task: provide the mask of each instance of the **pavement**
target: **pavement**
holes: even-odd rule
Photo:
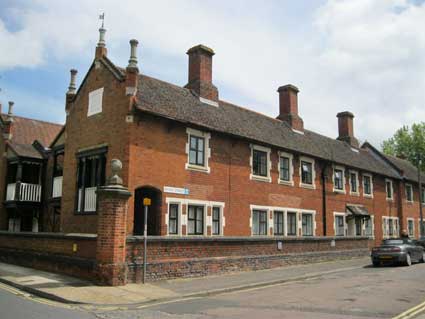
[[[359,269],[370,263],[369,258],[357,258],[353,259],[284,267],[267,270],[244,272],[197,278],[190,278],[153,282],[145,284],[130,284],[118,287],[98,286],[90,282],[67,276],[4,263],[0,263],[0,282],[37,296],[59,302],[78,305],[109,306],[137,306],[196,297],[210,296],[233,291],[240,291],[248,289],[319,277],[325,275]]]

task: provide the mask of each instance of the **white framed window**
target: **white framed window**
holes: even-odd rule
[[[188,138],[186,145],[187,163],[186,161],[185,168],[188,170],[193,170],[203,172],[210,173],[209,160],[211,155],[210,142],[211,134],[207,132],[203,132],[192,128],[187,128],[186,130]]]
[[[415,233],[414,218],[407,218],[407,229],[409,237],[415,237]]]
[[[177,235],[181,236],[186,235],[199,235],[206,236],[210,234],[213,235],[224,235],[225,221],[224,210],[225,204],[224,202],[220,202],[200,200],[195,199],[181,198],[166,197],[166,201],[168,208],[165,218],[168,235]],[[213,222],[218,218],[214,217],[214,212],[219,208],[219,219],[218,217],[219,234],[214,234],[214,223],[217,227],[217,224]],[[177,208],[177,234],[175,234],[175,212]],[[211,210],[211,215],[206,214]],[[185,232],[183,227],[183,226],[185,226]],[[209,228],[212,232],[208,231]]]
[[[289,185],[292,186],[294,185],[293,180],[293,155],[288,153],[282,152],[278,152],[279,158],[278,171],[279,169],[279,181],[278,179],[279,184]]]
[[[334,212],[334,232],[335,236],[346,236],[347,232],[347,230],[346,217],[345,219],[346,214],[344,213],[342,213]]]
[[[310,158],[305,157],[301,156],[303,157],[300,157],[300,169],[299,167],[300,173],[299,171],[300,177],[300,187],[310,188],[315,189],[315,160]]]
[[[333,187],[334,192],[343,193],[345,193],[345,171],[344,167],[340,166],[334,166],[333,171],[333,179],[334,189]]]
[[[414,200],[413,190],[413,186],[410,184],[405,184],[406,200],[406,201],[411,202],[415,201]]]
[[[382,227],[383,237],[386,238],[390,238],[399,237],[399,221],[398,217],[394,217],[384,216],[382,218]]]
[[[364,232],[365,236],[374,237],[374,216],[372,215],[369,217],[371,218],[365,219],[364,224]]]
[[[359,195],[359,183],[358,172],[353,170],[349,170],[349,175],[350,193],[352,195]]]
[[[102,104],[104,88],[103,87],[90,92],[88,96],[88,110],[87,115],[88,117],[102,112]]]
[[[267,182],[272,182],[271,173],[271,160],[270,156],[271,152],[271,149],[266,147],[250,144],[251,151],[250,162],[251,170],[250,179],[253,180]]]
[[[252,218],[251,216],[252,224],[252,235],[263,236],[267,236],[268,234],[268,210],[258,209],[253,209],[252,212]]]
[[[275,237],[276,236],[283,236],[284,234],[285,225],[284,216],[285,215],[284,211],[275,210],[273,213],[273,218],[274,224],[273,228]]]
[[[304,236],[314,236],[315,234],[315,219],[314,221],[315,214],[308,212],[302,212],[301,215],[301,235]]]
[[[223,210],[221,206],[213,206],[212,209],[212,213],[211,230],[211,234],[215,236],[224,234],[223,233],[223,216],[222,212]]]
[[[364,173],[362,176],[363,184],[363,196],[373,198],[373,178],[371,174]]]
[[[386,198],[388,200],[393,200],[394,191],[393,190],[393,184],[392,180],[388,179],[385,179]]]
[[[295,211],[288,210],[286,213],[286,219],[285,217],[286,225],[286,236],[298,236],[298,213]]]

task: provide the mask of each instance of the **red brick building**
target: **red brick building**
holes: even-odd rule
[[[202,45],[189,49],[188,83],[181,87],[145,75],[137,60],[137,41],[132,39],[130,60],[126,68],[119,67],[109,60],[104,39],[105,30],[101,29],[100,39],[96,48],[94,61],[76,90],[76,70],[71,70],[71,82],[66,97],[66,123],[64,127],[56,126],[49,131],[57,135],[38,142],[45,148],[41,155],[45,166],[44,216],[60,216],[60,226],[40,228],[67,233],[96,233],[98,229],[98,200],[96,191],[111,173],[107,164],[116,157],[123,162],[122,180],[132,194],[128,202],[126,235],[141,235],[143,230],[142,198],[152,198],[148,221],[148,234],[167,237],[208,239],[221,237],[268,238],[370,237],[379,242],[382,238],[399,236],[400,229],[408,229],[411,236],[419,236],[419,190],[416,168],[405,160],[385,156],[368,143],[360,146],[354,134],[354,116],[349,112],[338,113],[338,137],[333,139],[306,129],[298,109],[298,89],[292,85],[280,86],[276,95],[276,118],[269,117],[219,99],[219,89],[213,83],[213,50]],[[2,116],[1,126],[3,131],[1,146],[5,153],[16,150],[7,138],[8,116]],[[7,196],[0,213],[1,228],[7,229],[12,216],[5,208],[9,202]],[[1,180],[5,181],[12,163],[8,157],[2,161]],[[63,181],[60,195],[54,187]],[[39,146],[26,141],[36,151]],[[3,193],[8,186],[7,181],[1,188]]]

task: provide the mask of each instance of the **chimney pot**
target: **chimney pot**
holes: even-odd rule
[[[8,111],[8,115],[11,116],[13,115],[13,109],[14,103],[13,101],[9,101],[8,103],[9,105]]]
[[[131,49],[129,63],[127,67],[128,68],[138,68],[137,63],[138,63],[137,58],[137,51],[138,41],[135,39],[131,39],[130,42]]]
[[[96,47],[95,57],[96,59],[100,59],[102,57],[107,55],[107,51],[105,39],[106,29],[105,30],[102,26],[99,30],[99,40]]]
[[[68,89],[67,94],[75,94],[76,92],[76,76],[78,71],[75,69],[71,69],[70,72],[70,83]]]
[[[352,112],[344,111],[346,112],[341,112],[337,114],[338,122],[338,129],[339,135],[337,139],[345,142],[349,144],[353,147],[358,148],[359,144],[358,140],[354,137],[354,131],[353,120],[354,116]]]
[[[277,118],[287,123],[293,129],[299,131],[303,131],[304,129],[303,124],[303,120],[299,117],[298,110],[298,97],[299,89],[295,86],[291,84],[287,84],[278,88],[279,98],[279,111],[280,109],[279,115]]]
[[[212,58],[215,53],[212,49],[201,44],[191,48],[186,52],[189,57],[188,76],[188,83],[185,87],[192,90],[196,93],[202,98],[209,99],[209,100],[218,101],[218,92],[217,88],[213,85],[212,80]]]

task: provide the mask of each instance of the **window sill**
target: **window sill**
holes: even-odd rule
[[[413,203],[414,205],[414,201],[405,200],[407,201],[404,201],[408,204],[412,205]]]
[[[292,181],[280,180],[279,178],[278,183],[279,184],[281,185],[294,186],[294,182]]]
[[[350,190],[350,195],[353,196],[358,196],[359,198],[360,194],[359,192],[351,192]]]
[[[301,182],[300,187],[308,189],[316,189],[315,185],[313,184],[306,184],[302,183]]]
[[[386,198],[386,201],[391,202],[395,201],[394,200],[393,198]]]
[[[342,194],[346,194],[346,191],[343,189],[333,189],[333,192],[336,193]]]
[[[75,214],[74,215],[84,216],[97,215],[97,211],[81,212],[77,211],[73,213]]]
[[[271,177],[259,176],[251,174],[250,177],[250,179],[255,181],[266,182],[271,183]]]
[[[199,172],[208,173],[210,173],[210,169],[209,167],[194,165],[195,164],[190,164],[186,163],[186,170],[191,170]]]
[[[373,195],[365,194],[364,193],[363,197],[373,199]]]

